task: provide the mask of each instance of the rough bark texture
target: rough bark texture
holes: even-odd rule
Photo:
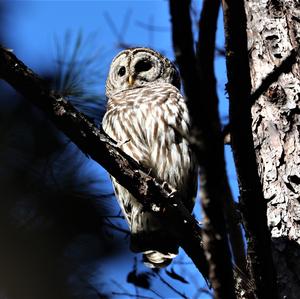
[[[300,165],[300,81],[299,65],[295,64],[290,72],[282,74],[256,101],[252,108],[252,116],[253,120],[252,127],[258,165],[265,200],[267,200],[267,212],[268,224],[272,239],[273,258],[276,268],[280,298],[299,298],[300,290]],[[270,1],[253,0],[245,2],[248,22],[248,47],[250,55],[252,87],[254,91],[259,87],[263,79],[290,54],[292,50],[299,47],[300,25],[300,6],[299,1],[286,0]]]

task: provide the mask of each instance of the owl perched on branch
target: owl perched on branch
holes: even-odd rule
[[[184,205],[191,211],[193,207],[197,186],[197,164],[188,142],[182,135],[189,135],[190,118],[184,98],[180,93],[180,78],[175,66],[166,58],[154,50],[147,48],[132,48],[120,52],[112,61],[108,77],[106,82],[107,110],[102,123],[104,131],[119,144],[123,151],[145,167],[151,170],[151,175],[169,184],[177,190]],[[131,247],[134,252],[144,252],[144,261],[147,266],[160,268],[168,265],[177,254],[179,245],[175,237],[167,231],[157,216],[150,211],[146,211],[140,203],[124,188],[114,179],[112,178],[116,196],[131,230]]]

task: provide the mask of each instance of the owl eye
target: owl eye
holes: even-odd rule
[[[135,71],[138,73],[145,71],[147,71],[151,69],[152,67],[152,63],[150,61],[146,60],[141,60],[137,62],[135,66]]]
[[[125,67],[124,66],[120,67],[120,69],[118,71],[118,75],[121,77],[125,75],[126,71]]]

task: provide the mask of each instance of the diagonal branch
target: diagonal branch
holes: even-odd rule
[[[216,93],[215,79],[213,69],[215,37],[217,17],[220,4],[218,0],[205,0],[200,25],[200,37],[196,56],[194,49],[194,42],[191,27],[190,10],[190,1],[182,1],[170,0],[170,6],[173,36],[173,45],[177,62],[180,70],[186,96],[193,123],[192,134],[196,142],[196,152],[200,166],[200,185],[202,204],[204,215],[204,221],[203,238],[205,253],[209,263],[209,273],[211,282],[215,292],[215,298],[235,298],[233,283],[233,272],[224,219],[223,208],[225,197],[226,176],[221,129],[218,112],[218,101]]]
[[[276,281],[271,253],[270,240],[270,235],[267,227],[266,206],[266,202],[264,198],[258,174],[251,127],[251,85],[250,71],[248,57],[246,26],[246,16],[244,6],[244,1],[223,0],[224,22],[226,42],[226,57],[228,80],[228,90],[230,101],[230,112],[231,142],[235,160],[240,190],[240,206],[248,244],[248,264],[251,276],[255,283],[257,298],[277,298]]]
[[[293,65],[297,62],[297,57],[299,57],[300,46],[296,48],[291,50],[290,54],[283,60],[279,66],[274,68],[274,70],[265,77],[262,81],[259,87],[253,92],[252,93],[250,97],[250,103],[253,104],[264,92],[268,90],[272,83],[276,82],[280,76],[284,73],[289,73],[292,69]]]
[[[40,78],[13,54],[0,46],[0,77],[11,85],[14,89],[20,93],[43,111],[62,132],[67,136],[84,152],[106,169],[120,184],[126,188],[144,205],[145,209],[151,210],[154,213],[164,222],[166,227],[173,234],[177,232],[177,236],[180,240],[182,247],[191,258],[196,266],[205,278],[208,276],[207,264],[203,253],[201,237],[201,230],[197,222],[191,215],[178,198],[176,192],[169,186],[166,183],[162,184],[156,179],[148,175],[149,171],[145,169],[134,160],[119,149],[115,142],[106,135],[102,130],[97,128],[94,124],[81,113],[76,110],[69,102],[58,94],[48,88],[44,81]]]

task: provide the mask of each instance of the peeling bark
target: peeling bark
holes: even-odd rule
[[[258,98],[252,108],[252,128],[259,173],[263,189],[264,198],[267,202],[267,212],[268,224],[272,239],[273,257],[277,273],[278,286],[280,298],[299,298],[300,290],[300,161],[300,75],[299,64],[294,64],[290,72],[281,74],[276,82],[272,83],[270,87]],[[247,26],[248,36],[248,47],[250,55],[251,76],[253,91],[257,89],[265,77],[281,64],[284,59],[289,56],[292,50],[299,47],[300,27],[300,1],[284,0],[262,1],[254,0],[245,2],[248,22]]]

